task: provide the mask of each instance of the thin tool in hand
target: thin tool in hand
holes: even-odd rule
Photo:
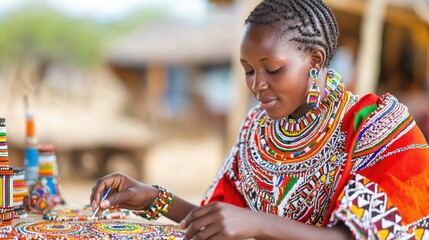
[[[100,202],[101,204],[101,201],[105,200],[109,193],[111,189],[111,187],[109,186],[104,193],[101,198]],[[91,221],[92,221],[96,215],[99,210],[100,206],[98,206],[94,211],[90,219],[88,220]]]

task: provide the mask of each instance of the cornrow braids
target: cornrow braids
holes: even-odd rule
[[[260,25],[268,25],[272,27],[279,27],[286,41],[293,41],[297,43],[300,50],[308,51],[318,46],[325,50],[327,57],[324,66],[328,66],[335,52],[337,45],[337,40],[339,32],[336,20],[330,8],[321,0],[263,0],[260,4],[256,6],[245,21],[246,24],[249,23]]]

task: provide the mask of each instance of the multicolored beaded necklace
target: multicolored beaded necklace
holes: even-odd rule
[[[312,109],[300,118],[296,119],[289,117],[276,121],[272,121],[266,117],[262,118],[259,123],[260,127],[255,135],[255,142],[264,155],[264,159],[273,163],[284,162],[295,162],[300,160],[305,155],[312,152],[314,148],[318,148],[320,144],[326,140],[325,136],[330,135],[334,129],[332,126],[337,124],[339,120],[338,114],[345,106],[348,101],[340,101],[344,94],[348,94],[344,89],[343,83],[340,81],[341,77],[333,70],[329,70],[326,81],[327,90],[329,93],[326,97],[316,108]]]

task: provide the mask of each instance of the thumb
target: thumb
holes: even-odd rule
[[[100,202],[100,207],[104,209],[110,208],[111,205],[109,200],[107,199],[104,200]]]

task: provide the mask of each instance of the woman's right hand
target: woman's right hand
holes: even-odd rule
[[[97,180],[96,184],[93,188],[90,198],[91,206],[94,210],[98,206],[100,206],[100,210],[116,207],[133,210],[143,210],[151,204],[158,195],[158,189],[152,186],[144,184],[132,178],[121,173],[113,173]],[[112,188],[106,199],[100,202],[101,197],[109,186]]]

